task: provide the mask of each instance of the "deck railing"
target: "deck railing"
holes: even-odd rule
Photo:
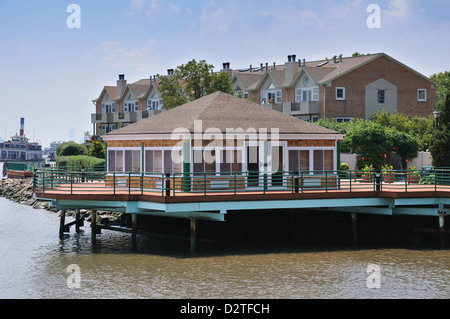
[[[418,171],[404,170],[380,171],[349,170],[343,171],[311,171],[294,172],[290,171],[274,172],[223,172],[181,173],[169,174],[149,172],[107,172],[88,169],[80,170],[71,170],[54,168],[36,169],[34,176],[34,187],[36,192],[43,193],[52,191],[67,194],[85,193],[106,194],[151,194],[165,196],[175,196],[185,193],[206,195],[210,194],[225,193],[234,194],[246,192],[270,193],[275,192],[301,193],[320,190],[325,192],[338,191],[354,192],[359,191],[385,191],[394,190],[406,192],[425,188],[431,190],[450,189],[450,168],[436,168]]]

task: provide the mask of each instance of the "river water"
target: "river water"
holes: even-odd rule
[[[184,243],[181,250],[162,241],[144,236],[138,236],[138,250],[130,251],[130,234],[105,231],[98,237],[99,245],[95,248],[91,245],[90,227],[84,227],[83,234],[77,234],[73,231],[62,240],[58,237],[59,219],[56,213],[35,209],[0,198],[0,299],[114,298],[121,299],[139,298],[162,299],[307,299],[311,298],[328,299],[430,298],[448,298],[450,294],[450,251],[436,248],[428,249],[340,249],[279,252],[259,250],[255,252],[236,250],[216,252],[212,251],[196,256],[188,255],[188,244]],[[70,265],[76,265],[78,269],[73,271]]]

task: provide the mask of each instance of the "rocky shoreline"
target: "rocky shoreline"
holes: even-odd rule
[[[33,178],[17,179],[8,178],[6,179],[0,180],[0,197],[3,197],[17,203],[30,206],[36,209],[42,209],[61,214],[61,211],[57,211],[54,207],[50,206],[48,201],[44,201],[34,198],[33,187]],[[119,212],[111,212],[97,211],[97,221],[103,224],[111,224],[120,223],[123,214]],[[79,212],[85,219],[89,220],[91,215],[91,211],[83,209]],[[70,210],[66,211],[66,216],[75,216],[75,211]]]

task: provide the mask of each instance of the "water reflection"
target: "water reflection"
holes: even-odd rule
[[[450,272],[450,255],[448,250],[422,249],[356,249],[349,247],[313,249],[275,247],[271,249],[257,247],[251,249],[204,247],[195,255],[189,254],[189,243],[184,241],[174,241],[138,235],[137,250],[132,251],[130,235],[105,230],[99,236],[95,247],[91,244],[90,227],[84,227],[84,231],[79,234],[72,232],[59,240],[58,234],[59,220],[56,214],[14,204],[0,198],[0,241],[2,256],[0,279],[0,298],[158,298],[171,299],[224,298],[281,298],[285,299],[318,298],[448,298],[450,291],[448,283]],[[72,264],[80,265],[81,288],[71,290],[67,285],[67,267]],[[367,285],[369,263],[379,265],[381,284],[379,289],[370,289]]]

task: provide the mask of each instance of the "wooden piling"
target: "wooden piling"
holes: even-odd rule
[[[357,214],[355,213],[351,213],[352,225],[353,245],[354,243],[355,247],[358,243],[358,239],[357,222]]]
[[[60,238],[62,238],[64,234],[65,226],[65,222],[66,210],[61,210],[60,217],[60,221],[59,234]]]
[[[97,225],[97,212],[96,210],[92,210],[91,217],[91,238],[92,244],[96,245],[96,240],[97,228],[96,223]]]
[[[80,233],[80,210],[78,209],[76,209],[75,214],[75,225],[76,233]]]
[[[132,248],[134,251],[137,247],[137,214],[132,214],[132,224],[131,222],[132,228]]]
[[[446,241],[445,224],[445,215],[446,214],[442,213],[438,216],[439,220],[439,228],[440,240],[441,248],[444,249],[445,249],[446,245]]]
[[[192,218],[190,220],[190,247],[191,253],[194,253],[196,249],[196,219]]]

